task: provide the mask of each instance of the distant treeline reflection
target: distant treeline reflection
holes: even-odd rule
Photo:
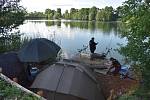
[[[122,23],[118,22],[105,22],[91,21],[45,21],[46,26],[53,26],[58,25],[56,26],[61,27],[62,22],[66,27],[75,28],[84,29],[88,29],[93,30],[99,29],[104,33],[110,33],[112,31],[116,31],[114,32],[120,31],[120,24]]]

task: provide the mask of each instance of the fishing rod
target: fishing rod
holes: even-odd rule
[[[110,52],[112,49],[113,48],[106,48],[107,52],[106,50],[106,54],[105,52],[104,54],[106,57]]]
[[[88,46],[89,45],[83,45],[83,48],[81,49],[77,49],[79,53],[80,53],[87,50]]]
[[[113,48],[107,48],[108,47],[110,47],[112,42],[112,36],[111,36],[108,46],[106,46],[106,48],[107,52],[106,50],[106,53],[101,53],[104,54],[106,56],[109,54],[112,49]]]

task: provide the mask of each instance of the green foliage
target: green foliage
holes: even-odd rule
[[[89,20],[96,20],[97,8],[95,6],[91,8],[89,12]]]
[[[46,9],[45,12],[47,19],[53,19],[53,18],[55,11],[50,9]]]
[[[113,8],[111,7],[107,7],[106,5],[105,10],[106,12],[105,21],[111,21],[113,18]]]
[[[99,21],[105,21],[105,18],[106,14],[104,13],[106,13],[104,9],[100,9],[102,10],[98,10],[96,17],[96,20]]]
[[[115,15],[114,10],[112,7],[107,7],[107,6],[103,9],[98,10],[96,17],[96,20],[99,21],[116,21],[117,20],[117,16]]]
[[[19,2],[19,0],[4,0],[0,2],[0,34],[1,36],[5,36],[9,32],[13,29],[11,28],[16,28],[18,26],[23,23],[24,19],[25,11],[23,7],[22,7],[18,4]]]
[[[70,15],[68,11],[67,9],[63,15],[63,18],[66,19],[70,19]]]
[[[19,4],[20,0],[2,0],[0,3],[0,53],[3,52],[11,50],[15,50],[17,46],[18,48],[19,46],[20,37],[19,30],[18,32],[17,27],[21,24],[23,24],[23,22],[25,19],[25,17],[24,17],[26,13],[25,9],[21,6]]]
[[[101,21],[116,21],[118,17],[118,15],[117,15],[118,13],[115,13],[118,11],[114,12],[116,11],[111,7],[106,7],[103,9],[101,9],[94,7],[90,8],[84,8],[78,9],[72,8],[70,9],[70,13],[68,13],[68,11],[65,12],[63,16],[65,16],[62,18],[66,19],[79,20],[85,20],[94,21],[92,20]]]
[[[9,84],[2,79],[0,79],[0,99],[3,100],[15,100],[13,99],[22,100],[40,100],[38,98],[30,94],[26,93],[23,91],[22,91],[18,88]]]
[[[62,15],[61,14],[61,8],[57,8],[57,10],[55,14],[54,15],[54,19],[61,19]]]
[[[122,7],[121,6],[117,7],[117,9],[115,11],[116,14],[118,18],[121,18],[122,14],[121,11],[122,13],[121,9],[122,11]]]
[[[70,19],[74,19],[72,20],[77,19],[78,19],[78,9],[72,8],[70,10]]]
[[[81,20],[88,20],[89,18],[89,8],[81,8],[78,13],[78,19]]]
[[[26,14],[26,18],[29,19],[46,19],[44,18],[48,17],[50,16],[46,16],[43,12],[37,12],[36,11]]]
[[[29,39],[27,38],[21,39],[21,35],[18,33],[13,33],[13,34],[6,38],[7,37],[3,38],[0,38],[0,53],[2,53],[12,51],[18,51],[23,45],[29,41]]]
[[[23,16],[25,13],[23,8],[17,5],[19,4],[16,4],[20,1],[17,0],[4,0],[1,2],[0,9],[0,26],[4,26],[2,27],[7,26],[9,26],[13,24],[15,24],[11,27],[16,26],[17,26],[18,23],[23,21],[23,19],[24,21]]]
[[[27,18],[38,19],[36,18],[42,19],[40,18],[55,19],[63,19],[61,18],[65,19],[78,20],[87,20],[94,21],[92,20],[101,21],[116,21],[118,17],[118,14],[120,14],[120,10],[117,10],[119,11],[113,9],[112,7],[107,7],[107,5],[104,9],[100,9],[95,7],[89,8],[83,8],[79,9],[71,8],[70,11],[70,13],[67,9],[63,15],[61,12],[61,8],[57,8],[57,11],[49,9],[47,9],[46,8],[45,13],[39,12],[32,12],[27,14],[26,17]]]
[[[150,30],[149,25],[150,27],[150,8],[149,4],[146,3],[141,0],[127,0],[123,5],[121,10],[122,16],[122,21],[126,24],[123,26],[127,29],[126,30],[123,35],[124,36],[128,39],[128,44],[124,47],[121,48],[121,52],[130,59],[136,64],[137,64],[139,68],[141,71],[142,75],[143,85],[142,84],[139,90],[143,90],[137,94],[141,94],[141,98],[143,98],[146,96],[144,95],[150,96],[150,65]]]
[[[150,98],[150,96],[148,91],[146,91],[148,92],[144,91],[148,89],[140,88],[139,89],[130,94],[130,92],[128,95],[128,93],[121,96],[116,99],[119,100],[149,100]]]
[[[138,98],[134,95],[124,95],[120,97],[116,100],[138,100]]]

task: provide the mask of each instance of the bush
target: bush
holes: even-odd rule
[[[25,92],[14,86],[13,86],[10,84],[6,82],[2,79],[0,77],[0,100],[15,100],[13,99],[18,100],[40,100],[38,98],[30,94]]]

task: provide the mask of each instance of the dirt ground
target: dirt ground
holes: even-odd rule
[[[101,74],[97,74],[97,78],[101,86],[103,92],[106,98],[109,98],[111,96],[112,96],[110,100],[112,100],[117,97],[125,93],[129,93],[128,92],[134,89],[138,86],[138,82],[134,80],[128,78],[122,79],[121,80],[119,76],[105,75]],[[106,99],[108,100],[110,99]]]
[[[123,79],[122,80],[118,74],[118,76],[108,75],[106,73],[104,74],[99,74],[102,73],[102,70],[100,73],[96,73],[96,77],[101,87],[105,97],[108,99],[106,100],[114,100],[114,98],[115,98],[122,95],[122,94],[127,93],[130,91],[134,90],[138,85],[138,81],[131,79],[127,78]],[[101,68],[102,67],[108,67],[110,66],[108,60],[105,59],[103,60],[100,59],[90,60],[90,57],[87,55],[82,55],[78,56],[77,54],[77,56],[73,58],[73,60],[78,61],[80,62],[78,63],[82,63],[85,66],[87,66],[91,68],[97,67]]]

